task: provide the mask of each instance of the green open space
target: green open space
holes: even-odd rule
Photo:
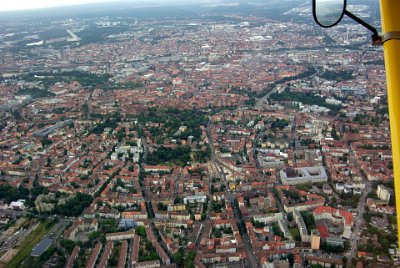
[[[25,258],[31,254],[32,249],[45,235],[51,228],[54,224],[54,222],[47,220],[48,221],[41,222],[36,229],[31,232],[21,244],[17,247],[19,250],[18,252],[13,258],[6,266],[6,268],[17,268],[24,258]]]
[[[289,230],[292,236],[295,241],[301,241],[301,238],[298,228],[294,227],[295,228],[290,228]]]

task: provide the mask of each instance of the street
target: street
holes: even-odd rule
[[[371,185],[370,183],[364,175],[362,172],[363,181],[365,184],[365,188],[359,201],[358,207],[357,208],[358,214],[356,219],[354,219],[355,224],[353,230],[352,235],[350,241],[351,247],[349,256],[347,262],[347,266],[351,265],[351,261],[355,256],[356,258],[357,249],[360,237],[359,232],[360,228],[364,222],[363,215],[365,211],[365,208],[367,196],[370,191],[371,193]],[[354,163],[356,167],[360,169],[359,165],[355,159],[354,152],[351,147],[350,151],[351,155],[351,158]]]
[[[247,255],[247,259],[250,266],[254,268],[259,267],[257,259],[254,253],[253,253],[249,238],[244,229],[241,233],[242,238]],[[217,171],[219,171],[221,179],[223,179],[227,184],[229,183],[226,177],[226,175],[222,167],[220,167],[216,161],[214,148],[213,147],[213,143],[210,131],[209,125],[208,125],[206,130],[211,151],[211,161],[216,168]],[[225,193],[227,198],[231,203],[233,208],[234,214],[238,227],[240,227],[241,226],[238,209],[234,204],[235,195],[230,192],[226,191]]]

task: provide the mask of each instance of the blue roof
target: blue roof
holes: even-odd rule
[[[38,257],[44,253],[49,247],[53,242],[53,239],[47,238],[45,238],[41,240],[32,250],[31,256],[36,257]]]

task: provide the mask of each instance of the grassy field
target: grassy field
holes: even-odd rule
[[[50,229],[53,225],[54,224],[50,224],[50,221],[44,221],[46,222],[41,222],[36,229],[29,234],[26,238],[17,248],[19,251],[6,266],[6,268],[17,268],[23,259],[31,254],[32,249],[43,237]]]
[[[300,233],[298,229],[299,228],[294,227],[296,228],[293,228],[289,229],[290,232],[292,236],[295,241],[301,241],[301,238]]]

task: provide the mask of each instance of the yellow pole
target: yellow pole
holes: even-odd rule
[[[396,206],[398,240],[400,248],[400,230],[399,226],[400,222],[400,40],[394,39],[384,42],[384,54],[387,83],[388,99],[390,122],[393,162],[394,179]],[[380,0],[380,5],[382,25],[382,34],[395,31],[400,31],[400,0]]]

